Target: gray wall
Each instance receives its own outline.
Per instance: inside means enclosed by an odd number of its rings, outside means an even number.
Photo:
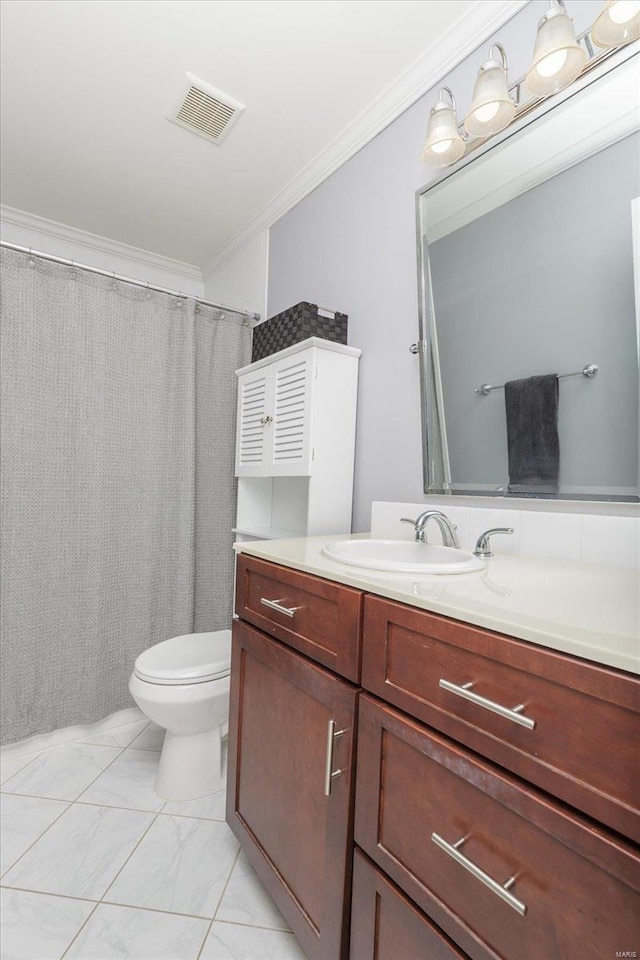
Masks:
[[[267,311],[270,316],[304,299],[349,314],[349,343],[362,349],[358,414],[353,528],[357,531],[369,529],[371,500],[397,500],[416,502],[423,501],[418,361],[408,348],[417,339],[418,315],[416,249],[415,192],[436,175],[420,163],[429,110],[435,100],[435,90],[414,105],[271,228]],[[454,89],[461,118],[468,108],[477,71],[494,39],[506,46],[512,80],[525,73],[532,53],[537,21],[549,5],[543,0],[534,0],[443,80]],[[601,8],[600,0],[577,0],[567,5],[578,31],[587,28]]]
[[[507,380],[539,374],[579,370],[589,362],[600,367],[597,379],[575,378],[561,382],[559,392],[560,489],[637,487],[638,447],[638,378],[632,248],[631,199],[640,195],[640,135],[635,133],[434,243],[429,249],[452,480],[453,484],[507,484],[508,478],[504,392],[499,390],[486,397],[473,393],[481,383],[502,384]]]

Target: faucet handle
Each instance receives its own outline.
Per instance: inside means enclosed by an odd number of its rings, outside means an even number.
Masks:
[[[480,558],[485,559],[492,557],[493,555],[490,548],[490,537],[495,534],[514,534],[514,528],[508,528],[492,528],[484,532],[478,537],[474,551],[474,555]]]
[[[400,522],[411,524],[414,528],[415,532],[415,539],[418,540],[420,539],[420,530],[418,525],[420,518],[418,518],[415,520],[408,518],[400,518]]]

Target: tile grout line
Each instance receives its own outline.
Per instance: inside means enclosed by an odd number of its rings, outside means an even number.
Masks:
[[[99,901],[90,912],[73,937],[59,958],[59,960],[64,960],[64,958],[78,938],[83,929],[84,929],[89,921],[94,915],[99,905]]]
[[[185,918],[208,922],[196,960],[200,960],[206,943],[227,891],[232,875],[240,857],[241,851],[239,847],[230,869],[211,919],[198,915],[131,904],[117,903],[108,899],[109,892],[160,816],[166,815],[183,819],[193,819],[201,822],[226,823],[225,819],[219,819],[180,813],[165,812],[169,801],[164,801],[159,811],[148,811],[111,804],[97,803],[81,799],[90,788],[123,754],[127,750],[136,750],[159,753],[146,747],[135,747],[131,744],[141,736],[150,723],[133,740],[124,746],[108,744],[92,744],[96,746],[121,747],[112,759],[80,793],[75,799],[70,800],[4,791],[7,795],[31,797],[39,799],[65,803],[65,807],[56,818],[3,874],[3,878],[22,858],[74,804],[100,807],[104,809],[119,809],[133,812],[153,814],[152,819],[111,881],[98,901],[91,898],[31,890],[27,888],[4,886],[10,890],[19,890],[36,895],[52,896],[94,904],[92,909],[60,957],[60,960],[67,956],[72,947],[101,904],[171,916],[180,916]],[[292,930],[231,920],[218,920],[219,923],[251,929],[276,930],[293,935]],[[22,771],[18,771],[4,783],[8,784]],[[30,759],[35,760],[38,756],[51,751],[44,751]],[[91,743],[87,739],[76,742],[83,743]]]
[[[77,800],[72,803],[82,806],[95,806],[110,810],[124,810],[128,812],[143,813],[157,815],[161,813],[166,805],[165,801],[161,808],[156,810],[151,810],[139,807],[129,807],[122,805],[120,805],[96,802],[89,800]]]
[[[38,836],[8,868],[4,871],[0,877],[0,881],[6,876],[33,847],[48,831],[67,811],[72,805],[73,801],[53,801],[56,802],[62,802],[67,804],[63,810],[59,814]],[[49,799],[47,798],[33,798],[36,799]]]
[[[266,926],[263,924],[252,924],[235,920],[215,919],[216,923],[230,926],[241,927],[247,929],[256,929],[279,933],[288,934],[295,937],[293,930],[289,927],[285,929],[281,927],[274,927]],[[210,923],[214,923],[213,919]]]
[[[119,759],[126,750],[130,748],[124,746],[115,757],[110,762],[78,795],[73,802],[82,802],[81,798],[99,778],[102,774],[106,772],[115,761]]]
[[[136,843],[128,856],[109,884],[100,898],[100,903],[104,902],[105,898],[116,881],[152,827],[160,816],[161,810],[154,814],[155,815]],[[126,905],[130,907],[134,905]]]
[[[193,819],[205,822],[214,823],[226,823],[225,819],[209,817],[198,817],[194,815],[186,814],[179,814],[171,811],[167,811],[163,808],[161,812],[163,816],[169,816],[184,819]]]
[[[71,799],[55,797],[51,797],[34,794],[25,794],[4,789],[0,791],[2,793],[18,796],[32,797],[36,799],[55,800],[62,802],[75,803],[82,795],[121,755],[127,748],[123,746],[119,751],[99,773],[87,785],[82,788],[77,796]],[[14,778],[12,777],[2,785],[3,788]],[[19,770],[14,776],[18,776],[23,770]],[[95,744],[87,744],[90,746],[103,746]],[[72,743],[78,743],[81,741],[72,741]],[[51,752],[55,750],[60,748],[52,748]],[[69,745],[64,743],[63,747]],[[51,751],[42,751],[45,753]]]
[[[100,899],[96,901],[91,898],[77,896],[73,897],[69,895],[50,893],[48,891],[36,890],[32,890],[28,888],[19,888],[6,885],[2,888],[9,890],[19,890],[27,893],[53,896],[57,896],[66,899],[94,903],[94,906],[61,955],[58,960],[63,960],[89,921],[94,915],[98,907],[104,902],[104,898],[115,881],[128,862],[131,857],[159,815],[159,811],[153,818],[116,874],[112,881],[108,884],[107,888]],[[61,816],[76,803],[73,800],[60,815]],[[47,831],[45,830],[29,849],[35,845]],[[19,861],[21,857],[8,869],[11,870]],[[124,808],[105,807],[105,809],[122,809]],[[137,812],[149,812],[147,811],[134,811]],[[194,918],[195,919],[207,919],[205,918]]]
[[[211,918],[205,916],[133,904],[126,904],[104,899],[97,901],[91,898],[73,895],[54,893],[22,887],[11,887],[4,885],[0,885],[0,889],[11,892],[15,891],[32,894],[38,896],[49,896],[72,901],[79,901],[85,903],[92,903],[96,907],[101,905],[118,907],[165,915],[182,917],[202,921],[208,924],[211,923]],[[241,924],[234,921],[219,921],[217,922],[234,923],[238,925],[247,926],[247,924]],[[267,930],[276,928],[263,928]]]
[[[135,748],[131,747],[132,743],[141,736],[151,723],[149,720],[145,726],[127,745],[96,743],[83,739],[68,741],[57,746],[46,749],[37,754],[33,755],[26,764],[15,773],[0,784],[0,793],[12,793],[12,791],[3,788],[8,784],[24,770],[32,762],[45,754],[50,754],[57,750],[76,744],[85,744],[89,746],[104,746],[111,749],[119,749],[119,752],[107,765],[88,786],[84,787],[80,794],[67,802],[76,802],[81,795],[87,790],[104,771],[128,749],[147,750],[150,752],[161,753],[161,750],[148,750],[148,748],[140,747]],[[67,800],[65,798],[38,797],[38,795],[18,793],[14,795],[31,796],[43,799],[56,799]]]
[[[93,806],[111,810],[120,809],[132,812],[155,814],[161,812],[160,810],[151,810],[138,807],[128,807],[121,805],[110,804],[87,800],[71,800],[58,798],[44,797],[37,795],[0,792],[0,797],[19,797],[29,799],[43,800],[71,805]],[[170,814],[173,816],[181,816],[185,818],[196,819],[211,819],[207,818],[187,817],[186,815]],[[167,801],[164,801],[162,811],[166,805]],[[211,820],[211,822],[225,822],[223,821],[215,821]]]
[[[48,891],[35,890],[24,887],[16,887],[0,884],[0,889],[10,892],[28,893],[37,896],[53,897],[74,902],[90,903],[97,907],[101,905],[118,907],[165,915],[182,917],[206,922],[210,926],[214,921],[221,924],[293,934],[292,928],[274,927],[258,923],[252,923],[236,920],[206,917],[199,915],[176,911],[132,904],[125,904],[114,901],[104,900],[97,901],[91,898],[74,895],[55,893]]]
[[[207,941],[220,906],[228,887],[232,875],[239,858],[240,857],[241,847],[239,846],[237,853],[230,870],[220,897],[213,913],[213,915],[206,931],[201,945],[195,960],[200,960],[204,948]]]
[[[11,780],[24,770],[32,762],[42,755],[41,753],[35,755],[17,771],[5,780],[4,780],[0,786],[0,789],[11,782]],[[3,792],[9,792],[4,790],[3,790]]]
[[[110,744],[98,743],[85,738],[66,741],[60,744],[42,750],[37,753],[30,756],[26,764],[0,784],[0,789],[2,788],[34,761],[45,754],[49,754],[59,749],[76,744],[85,744],[93,746],[105,746],[115,748],[120,747],[120,744]],[[148,721],[144,728],[125,746],[120,748],[123,750],[129,748],[130,744],[136,740],[147,728],[152,721]],[[10,758],[7,758],[6,763],[12,762]],[[22,757],[16,757],[15,759],[22,759]],[[140,750],[145,748],[136,748]],[[3,790],[1,792],[10,792]]]
[[[64,802],[68,805],[60,814],[36,839],[2,875],[2,880],[20,861],[45,835],[61,817],[71,809],[78,800],[78,797],[71,801],[65,800],[58,800],[58,798],[40,797],[33,795],[15,794],[7,791],[3,791],[6,795],[17,796],[28,796],[34,799],[48,800],[52,800],[56,802]],[[78,796],[81,796],[121,755],[128,748],[124,747],[110,762],[81,792]],[[107,807],[105,804],[105,809],[118,809],[113,807]],[[44,892],[42,891],[32,891],[35,892]],[[85,803],[84,805],[90,805]]]
[[[100,902],[91,898],[79,896],[71,896],[66,894],[46,892],[23,887],[16,887],[0,884],[0,889],[4,890],[28,893],[40,896],[49,896],[61,899],[67,899],[73,901],[79,901],[98,905]]]

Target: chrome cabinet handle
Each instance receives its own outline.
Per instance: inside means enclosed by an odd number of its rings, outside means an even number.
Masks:
[[[268,425],[269,423],[273,422],[273,417],[268,415],[263,417],[260,420],[260,424],[264,426],[264,425]]]
[[[340,769],[333,771],[333,750],[335,741],[346,733],[347,729],[335,730],[335,720],[329,720],[328,723],[325,768],[324,793],[327,797],[331,795],[332,783],[333,779],[340,775],[343,771]]]
[[[280,613],[282,613],[291,618],[300,607],[288,607],[282,606],[282,600],[270,600],[265,598],[261,598],[260,603]]]
[[[535,729],[536,721],[521,714],[525,707],[524,703],[511,708],[505,707],[473,692],[473,683],[470,682],[461,686],[452,683],[444,679],[439,679],[440,687],[477,705],[496,713],[501,716],[530,730]]]
[[[460,848],[468,837],[463,837],[454,844],[450,844],[434,831],[431,836],[431,840],[463,867],[522,916],[526,915],[527,909],[526,905],[509,892],[517,880],[514,876],[510,877],[504,884],[500,884],[460,852]]]

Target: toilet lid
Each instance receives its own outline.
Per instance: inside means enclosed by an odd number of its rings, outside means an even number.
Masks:
[[[231,630],[198,633],[175,637],[159,643],[143,652],[135,661],[134,672],[140,679],[157,684],[178,684],[202,682],[227,676],[230,672],[231,642]]]

